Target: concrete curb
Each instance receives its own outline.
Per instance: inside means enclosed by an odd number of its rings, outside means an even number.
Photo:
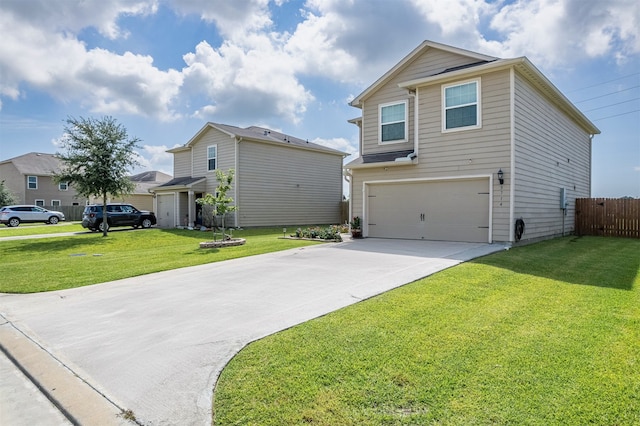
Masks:
[[[123,418],[123,410],[110,400],[76,375],[73,371],[56,359],[47,351],[19,330],[10,322],[0,314],[0,349],[25,375],[38,389],[73,425],[131,425],[135,423]]]

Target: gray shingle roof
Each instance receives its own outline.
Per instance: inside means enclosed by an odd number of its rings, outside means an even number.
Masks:
[[[33,152],[2,161],[2,163],[7,163],[12,162],[19,172],[24,175],[47,176],[51,176],[55,172],[59,172],[62,164],[61,160],[53,154],[39,153]]]
[[[204,177],[181,177],[177,178],[174,178],[169,181],[154,187],[159,188],[178,186],[186,186],[195,183],[204,179]]]
[[[321,151],[337,155],[347,156],[347,153],[302,139],[276,131],[270,129],[257,126],[251,126],[246,128],[242,128],[235,126],[218,123],[209,122],[186,144],[181,147],[175,148],[167,152],[176,152],[173,150],[179,150],[185,148],[198,139],[201,134],[210,126],[218,129],[226,133],[235,137],[261,142],[280,144]]]
[[[369,154],[362,155],[362,161],[364,164],[385,162],[394,161],[398,158],[406,157],[410,154],[414,152],[413,150],[405,150],[401,151],[396,151],[383,153]]]

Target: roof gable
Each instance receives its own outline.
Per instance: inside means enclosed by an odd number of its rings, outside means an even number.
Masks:
[[[549,79],[545,76],[525,57],[508,59],[500,59],[490,62],[474,64],[474,67],[456,67],[445,73],[436,74],[425,77],[399,83],[399,87],[411,90],[415,90],[417,87],[443,83],[449,80],[467,78],[489,72],[505,69],[514,69],[527,80],[542,94],[552,103],[559,108],[586,131],[591,134],[600,134],[600,130],[572,103],[555,86]]]
[[[446,67],[435,70],[431,75],[441,74],[447,72],[452,69],[465,68],[497,60],[498,58],[434,42],[426,40],[406,56],[392,68],[364,91],[350,102],[350,106],[361,107],[363,101],[380,88],[386,84],[394,77],[424,54],[431,50],[437,50],[466,58],[470,61],[466,64],[449,68]]]

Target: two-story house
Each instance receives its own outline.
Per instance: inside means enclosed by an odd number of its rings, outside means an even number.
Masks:
[[[480,242],[513,242],[566,234],[574,230],[574,199],[591,195],[591,142],[598,129],[525,57],[501,59],[429,41],[425,41],[352,101],[351,105],[362,110],[362,116],[349,121],[360,127],[359,157],[343,167],[350,183],[351,215],[362,217],[363,235],[371,237]]]
[[[55,183],[53,179],[53,174],[59,172],[62,164],[60,159],[53,154],[31,152],[20,156],[0,161],[0,181],[4,181],[6,187],[13,195],[17,204],[30,204],[51,207],[78,205],[85,205],[85,199],[79,199],[75,190],[65,182]]]
[[[152,189],[156,196],[156,210],[159,227],[192,226],[206,224],[201,205],[195,201],[208,193],[214,194],[217,186],[216,171],[234,169],[235,177],[229,195],[238,209],[226,219],[226,226],[243,227],[339,223],[340,219],[340,205],[342,198],[342,163],[346,153],[272,130],[254,126],[245,128],[208,122],[185,144],[167,151],[174,155],[173,179]]]

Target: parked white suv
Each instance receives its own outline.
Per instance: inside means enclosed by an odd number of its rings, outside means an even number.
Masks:
[[[65,217],[63,213],[58,211],[51,211],[39,206],[31,205],[13,205],[0,208],[0,223],[4,224],[10,227],[17,227],[22,222],[42,222],[52,224],[56,224],[60,221],[64,221]]]

